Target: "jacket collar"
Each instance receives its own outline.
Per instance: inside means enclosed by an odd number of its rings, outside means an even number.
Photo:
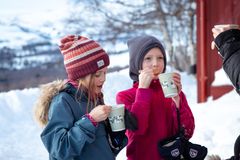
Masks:
[[[87,88],[83,87],[78,90],[72,83],[66,83],[66,86],[62,91],[66,92],[72,96],[72,97],[81,101],[88,101],[88,93]],[[97,104],[102,104],[100,105],[104,104],[103,95],[104,94],[100,93],[97,98]]]
[[[65,87],[62,91],[62,92],[66,92],[72,96],[74,98],[78,98],[76,99],[80,98],[81,101],[86,101],[88,98],[87,89],[83,88],[81,88],[78,90],[74,85],[70,83],[66,83]]]

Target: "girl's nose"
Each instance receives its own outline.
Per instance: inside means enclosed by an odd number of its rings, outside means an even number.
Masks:
[[[101,77],[100,81],[103,82],[105,82],[106,78],[106,75],[104,73]]]
[[[157,66],[158,64],[158,63],[157,59],[154,58],[152,62],[153,67],[154,66]]]

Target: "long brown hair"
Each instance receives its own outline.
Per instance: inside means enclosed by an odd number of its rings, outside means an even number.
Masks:
[[[97,101],[100,100],[103,104],[103,97],[102,93],[98,94],[96,94],[95,89],[96,91],[96,87],[94,82],[95,80],[95,73],[91,74],[90,75],[89,81],[87,86],[84,85],[84,83],[87,79],[87,76],[83,77],[84,78],[79,79],[78,84],[78,94],[80,91],[80,96],[76,98],[78,99],[76,100],[80,100],[82,93],[82,92],[86,91],[88,96],[87,110],[85,111],[88,113],[97,105]],[[93,105],[92,107],[91,103],[92,101]]]
[[[40,91],[41,89],[40,95],[35,105],[34,110],[34,117],[39,124],[43,127],[47,124],[48,120],[48,115],[51,102],[53,97],[57,95],[59,92],[65,88],[65,82],[62,80],[57,80],[50,83],[46,84],[40,86]],[[95,74],[90,74],[90,76],[89,81],[87,86],[84,85],[87,79],[87,76],[84,77],[80,79],[76,82],[78,85],[77,94],[75,95],[75,99],[79,102],[84,91],[85,92],[86,92],[88,97],[87,108],[86,112],[88,113],[97,105],[97,101],[100,100],[103,104],[103,98],[102,93],[98,94],[98,96],[95,92],[96,87],[94,83],[95,78]],[[90,104],[93,103],[93,105]],[[79,95],[81,96],[76,96]]]

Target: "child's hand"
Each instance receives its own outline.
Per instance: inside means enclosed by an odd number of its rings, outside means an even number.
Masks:
[[[143,69],[145,70],[140,70],[139,73],[140,73],[139,76],[139,88],[149,88],[149,87],[154,75],[153,76],[153,72],[152,69]]]
[[[100,122],[106,120],[111,111],[111,106],[103,105],[98,105],[100,106],[96,106],[89,114],[96,122]]]
[[[177,108],[181,107],[180,106],[180,96],[179,95],[182,89],[181,79],[181,75],[178,73],[173,73],[173,79],[174,83],[176,86],[178,91],[178,95],[172,98],[172,99],[175,103]]]

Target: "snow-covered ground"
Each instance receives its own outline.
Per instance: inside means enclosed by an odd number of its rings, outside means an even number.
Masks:
[[[15,90],[0,93],[0,160],[44,160],[48,159],[48,155],[39,137],[42,129],[38,126],[33,117],[33,106],[39,94],[39,88],[31,88],[22,90]],[[204,145],[208,148],[209,154],[218,154],[223,158],[228,158],[233,155],[233,145],[236,138],[240,133],[240,104],[239,106],[240,98],[235,91],[230,92],[214,102],[210,97],[206,103],[197,104],[196,80],[194,76],[187,75],[186,73],[181,73],[183,82],[183,90],[187,96],[188,101],[195,118],[195,133],[190,141]],[[1,1],[0,10],[0,29],[2,45],[7,44],[15,48],[22,47],[17,45],[26,41],[31,41],[36,38],[36,35],[24,33],[15,26],[19,24],[28,28],[38,31],[57,36],[58,32],[63,26],[60,22],[68,13],[68,0],[50,0],[52,1],[43,0],[38,2],[29,0],[15,1],[9,0],[7,1]],[[108,104],[115,104],[115,98],[116,92],[130,87],[132,83],[128,75],[128,69],[117,72],[107,74],[107,80],[104,87],[105,101]],[[126,66],[128,62],[128,56],[125,54],[117,56],[111,56],[111,65]],[[212,85],[226,84],[230,83],[223,71],[216,72],[216,79]],[[122,160],[126,159],[125,153],[125,149],[122,150],[116,160]]]
[[[7,160],[47,160],[48,155],[39,137],[42,129],[38,126],[33,117],[33,106],[39,94],[39,88],[28,88],[30,89],[18,90],[13,90],[8,92],[0,93],[0,159]],[[181,73],[183,82],[183,90],[186,94],[195,118],[196,127],[194,135],[190,141],[204,145],[208,148],[209,154],[218,154],[225,158],[230,157],[233,153],[233,144],[240,131],[240,119],[239,115],[240,111],[240,105],[239,107],[240,98],[234,90],[219,99],[214,101],[210,98],[206,103],[196,104],[196,80],[194,76],[187,75],[186,73]],[[105,101],[108,104],[115,104],[115,96],[118,91],[125,89],[131,86],[131,81],[128,76],[128,69],[117,72],[107,74],[107,80],[104,87]],[[125,148],[116,159],[121,160],[126,159],[125,152]],[[128,60],[119,58],[118,62],[127,62]],[[224,77],[218,77],[218,80],[224,80]],[[111,58],[113,62],[115,58]],[[219,74],[224,76],[224,74]]]

